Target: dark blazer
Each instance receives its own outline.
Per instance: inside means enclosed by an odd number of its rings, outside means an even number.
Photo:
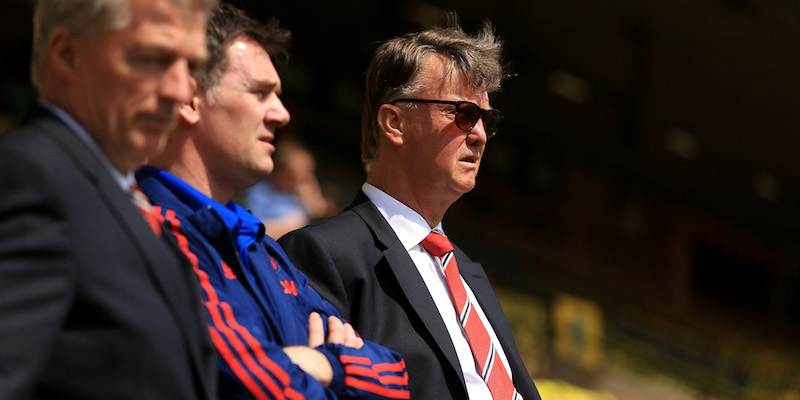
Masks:
[[[215,355],[201,310],[200,298],[190,264],[180,254],[176,244],[155,236],[127,195],[80,138],[60,120],[42,107],[35,107],[19,128],[0,137],[0,399],[58,398],[67,399],[206,399],[215,395]]]
[[[327,300],[331,302],[364,338],[397,350],[406,360],[412,399],[466,399],[467,395],[463,378],[455,350],[445,326],[423,280],[406,250],[391,227],[371,201],[360,192],[352,205],[335,217],[290,233],[282,237],[279,241],[296,266],[304,271],[311,280],[311,285]],[[538,400],[539,395],[519,355],[510,327],[481,265],[472,261],[457,246],[454,253],[462,275],[473,291],[497,335],[511,365],[515,385],[526,400]]]

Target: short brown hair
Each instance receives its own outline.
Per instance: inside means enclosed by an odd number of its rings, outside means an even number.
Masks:
[[[484,22],[478,34],[474,36],[467,35],[458,24],[458,16],[454,13],[448,13],[446,25],[404,35],[387,41],[378,48],[367,70],[366,77],[366,93],[362,121],[362,161],[367,172],[377,157],[379,132],[377,124],[377,113],[380,106],[398,98],[420,91],[422,83],[417,79],[430,53],[438,54],[450,61],[453,70],[463,72],[469,79],[475,92],[485,89],[489,94],[498,90],[504,74],[501,63],[502,43],[495,35],[492,26],[488,21]]]
[[[287,55],[291,34],[288,30],[279,27],[277,19],[272,18],[265,24],[260,23],[249,16],[241,10],[229,4],[222,3],[213,9],[209,17],[207,27],[207,44],[208,58],[206,62],[192,74],[198,84],[198,90],[213,99],[213,92],[228,65],[226,49],[238,37],[244,36],[256,42],[273,58]]]

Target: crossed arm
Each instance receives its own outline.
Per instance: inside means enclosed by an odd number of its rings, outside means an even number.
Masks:
[[[352,327],[340,319],[338,311],[309,286],[306,276],[294,269],[278,246],[269,242],[264,245],[272,246],[278,261],[268,256],[273,262],[273,269],[281,275],[270,279],[280,279],[281,283],[292,282],[295,293],[283,292],[275,298],[276,302],[263,320],[239,307],[240,316],[230,301],[237,303],[240,292],[236,286],[228,287],[229,277],[224,276],[219,253],[196,232],[192,242],[184,234],[179,221],[166,211],[165,219],[192,264],[199,280],[202,295],[207,314],[209,333],[220,357],[219,391],[229,399],[294,398],[321,399],[352,398],[375,400],[386,399],[409,399],[408,378],[404,361],[399,354],[385,347],[358,338]],[[308,339],[301,339],[302,345],[281,346],[270,325],[280,323],[282,313],[295,314],[309,315]],[[285,335],[296,335],[288,326]],[[327,317],[327,327],[322,321]]]
[[[303,370],[325,386],[329,386],[333,378],[333,370],[326,356],[315,348],[325,343],[339,344],[359,350],[364,344],[364,340],[356,335],[354,330],[349,323],[344,323],[338,318],[331,315],[328,319],[328,336],[326,341],[322,317],[316,312],[312,312],[309,317],[309,346],[295,346],[285,347],[284,350],[291,360]]]

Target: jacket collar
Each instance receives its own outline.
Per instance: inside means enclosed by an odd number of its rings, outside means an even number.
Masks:
[[[134,182],[133,172],[124,174],[115,167],[98,145],[95,140],[84,127],[65,111],[59,107],[41,98],[38,102],[39,107],[45,109],[54,115],[72,130],[78,137],[95,155],[100,161],[103,166],[120,186],[123,191],[128,192]]]
[[[259,219],[232,201],[224,205],[203,194],[176,176],[166,171],[150,166],[144,166],[137,173],[137,178],[145,191],[156,204],[165,206],[188,217],[200,214],[207,214],[210,210],[217,216],[231,236],[243,263],[249,270],[249,263],[247,253],[248,249],[252,244],[262,241],[265,235],[265,227]],[[164,190],[159,190],[146,181],[150,179],[157,181]],[[175,201],[169,201],[167,191],[179,200],[180,204]],[[206,227],[216,231],[215,227],[210,227],[205,224],[199,224],[198,228],[202,229]],[[215,237],[216,232],[206,232],[212,234],[207,236]],[[197,218],[208,222],[209,218]],[[185,209],[180,210],[180,205]]]

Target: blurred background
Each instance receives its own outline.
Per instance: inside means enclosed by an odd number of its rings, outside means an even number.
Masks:
[[[514,330],[527,365],[545,400],[570,399],[800,399],[800,169],[794,144],[800,122],[800,4],[795,0],[636,0],[426,1],[230,1],[262,20],[275,15],[294,35],[290,60],[279,66],[292,123],[277,134],[302,141],[315,156],[318,184],[339,210],[349,204],[365,177],[358,157],[364,70],[379,41],[443,21],[442,10],[456,10],[466,31],[474,33],[483,19],[490,20],[506,44],[505,58],[512,75],[491,102],[507,117],[498,135],[489,142],[476,189],[450,208],[443,224],[449,235],[488,270]],[[5,0],[0,19],[0,132],[15,125],[36,97],[28,82],[31,5],[25,0]]]

